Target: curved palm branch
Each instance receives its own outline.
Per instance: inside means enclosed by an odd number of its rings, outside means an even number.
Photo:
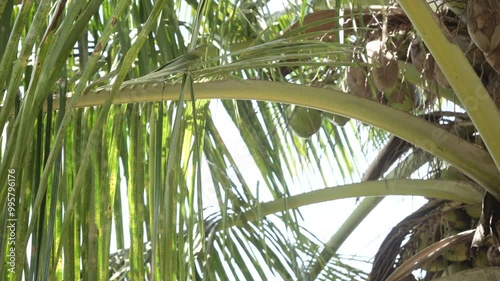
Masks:
[[[3,226],[0,231],[2,254],[17,262],[0,264],[0,275],[35,280],[175,279],[252,280],[274,277],[286,280],[332,279],[339,280],[368,279],[367,274],[346,264],[335,251],[384,195],[419,195],[470,203],[478,203],[486,190],[498,198],[498,109],[461,50],[444,39],[454,41],[443,27],[459,32],[462,25],[429,9],[425,1],[399,1],[402,8],[394,6],[369,7],[338,0],[334,9],[313,12],[305,5],[294,5],[280,14],[270,15],[267,1],[160,1],[154,2],[56,2],[46,1],[0,4],[1,29],[10,32],[0,43],[0,85],[3,89],[0,122],[4,146],[1,152],[0,179],[8,179],[1,193]],[[364,200],[348,221],[326,244],[301,227],[300,206],[357,196],[376,196]],[[419,87],[414,93],[421,99],[404,112],[398,100],[376,87],[373,69],[381,66],[365,53],[368,41],[391,42],[398,57],[399,81]],[[417,48],[409,41],[421,36],[452,89],[440,81],[427,79],[407,50]],[[309,138],[300,138],[293,130],[290,103],[319,110],[319,130]],[[434,180],[441,169],[450,164],[459,169],[466,181]],[[367,91],[360,96],[348,82],[351,70],[361,70]],[[361,178],[363,159],[373,149],[381,153]],[[425,164],[432,171],[422,180],[406,180]],[[448,112],[442,108],[443,96],[466,112]],[[343,127],[338,122],[340,117],[357,118]],[[247,152],[251,160],[242,163],[238,153]],[[7,227],[9,219],[16,218],[15,231]],[[470,99],[477,99],[480,109],[471,106]],[[129,248],[110,255],[110,248],[124,249]],[[317,184],[336,187],[318,190]],[[243,148],[235,151],[235,142]],[[8,246],[15,242],[15,251]]]

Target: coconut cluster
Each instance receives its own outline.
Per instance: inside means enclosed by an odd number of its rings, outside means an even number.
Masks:
[[[358,37],[356,44],[365,47],[365,52],[355,51],[352,55],[351,63],[345,70],[344,87],[349,93],[385,104],[402,111],[409,112],[415,112],[421,110],[422,106],[432,104],[436,97],[438,90],[434,87],[426,87],[434,84],[447,89],[452,87],[443,72],[422,41],[412,30],[404,13],[396,8],[388,9],[387,30],[382,32],[380,23],[382,18],[377,18],[378,14],[373,15],[376,20],[371,21],[369,17],[363,18],[368,27],[373,27],[365,34]],[[489,92],[496,104],[500,106],[500,50],[500,0],[448,0],[442,2],[449,8],[438,12],[444,28],[448,29],[451,40],[460,47]],[[301,114],[312,116],[296,118],[289,114],[289,125],[296,134],[302,137],[307,138],[315,134],[320,128],[320,122],[323,118],[335,126],[342,126],[349,121],[347,117],[310,110],[301,110]],[[412,63],[423,79],[423,85],[427,85],[423,90],[405,80],[405,74],[400,71],[398,61]],[[333,14],[332,10],[315,12],[307,18],[307,23],[318,21],[318,25],[313,25],[315,34],[321,30],[331,35],[331,26],[320,24]],[[330,41],[322,37],[313,37],[319,40]],[[353,20],[349,18],[348,22],[352,24]],[[311,30],[305,29],[306,34]]]
[[[496,0],[471,0],[468,2],[466,15],[467,23],[467,27],[470,37],[475,44],[483,53],[486,60],[496,72],[500,73],[500,2]]]
[[[404,247],[410,251],[409,256],[413,255],[440,240],[457,234],[463,231],[473,228],[477,223],[480,217],[482,209],[481,204],[468,205],[456,202],[449,202],[442,205],[439,209],[432,213],[427,215],[425,220],[413,229],[413,233],[411,237]],[[484,246],[479,249],[475,258],[471,258],[470,252],[471,240],[457,245],[443,254],[433,261],[423,265],[421,269],[426,271],[433,276],[437,277],[450,275],[460,271],[478,267],[490,266],[491,262],[488,258],[488,249],[493,245],[493,241],[488,241]],[[455,169],[451,167],[443,170],[439,176],[440,180],[464,180],[464,176]]]
[[[389,105],[394,108],[407,112],[415,109],[418,103],[418,92],[415,86],[400,78],[399,73],[398,58],[395,50],[391,50],[386,42],[376,39],[366,43],[366,63],[361,57],[356,57],[353,64],[349,66],[346,72],[346,82],[348,91],[353,94],[362,97],[375,100]]]
[[[481,211],[481,205],[464,205],[451,202],[443,206],[437,220],[437,227],[432,228],[422,227],[418,230],[418,235],[416,235],[416,241],[413,241],[417,252],[439,240],[455,235],[463,231],[470,229],[474,223],[478,221]],[[476,258],[472,259],[470,255],[470,250],[471,242],[469,241],[457,245],[433,261],[422,266],[422,269],[438,276],[445,276],[453,274],[457,272],[477,267],[491,266],[487,256],[487,252],[490,245],[481,248],[478,252]]]

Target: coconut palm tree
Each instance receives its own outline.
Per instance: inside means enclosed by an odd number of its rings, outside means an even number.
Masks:
[[[335,1],[287,2],[281,12],[271,12],[269,0],[249,1],[37,1],[1,2],[0,79],[2,98],[0,125],[2,132],[0,203],[1,207],[0,248],[5,261],[0,264],[0,274],[4,280],[408,280],[423,279],[462,280],[500,274],[489,265],[497,265],[500,241],[497,231],[500,169],[500,117],[496,87],[498,76],[496,27],[500,16],[500,5],[495,1],[385,1],[382,6],[369,6],[368,1]],[[425,196],[430,201],[393,227],[374,258],[371,273],[353,266],[337,255],[338,248],[387,195]],[[300,208],[316,203],[363,196],[356,209],[325,244],[303,227]],[[252,161],[240,161],[238,151],[248,151]],[[363,170],[360,159],[365,156],[373,161]],[[247,175],[250,168],[258,172],[258,180]],[[233,139],[241,139],[243,147],[234,147]],[[304,189],[308,182],[324,186]],[[342,180],[332,181],[331,173]]]

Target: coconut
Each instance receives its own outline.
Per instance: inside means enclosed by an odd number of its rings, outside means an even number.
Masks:
[[[448,261],[453,262],[463,262],[468,260],[470,255],[470,242],[464,242],[466,243],[461,243],[457,245],[453,248],[443,254],[443,255]],[[451,230],[446,233],[445,233],[444,237],[449,237],[458,233],[459,232],[455,230]]]
[[[486,88],[496,105],[500,108],[500,74],[494,71],[491,71],[488,76],[488,80],[486,86]]]
[[[447,266],[445,271],[443,272],[442,277],[451,275],[457,273],[461,271],[467,270],[472,268],[469,263],[464,262],[462,263],[452,263]]]
[[[464,209],[468,216],[474,219],[479,219],[482,212],[482,208],[481,204],[469,204],[464,206]]]
[[[322,122],[321,113],[320,111],[313,109],[297,106],[291,105],[290,110],[288,124],[295,134],[303,138],[309,138],[313,135],[318,132],[321,127]]]
[[[469,61],[472,66],[477,66],[483,63],[486,59],[484,53],[474,44],[471,45],[465,52],[466,57]]]
[[[499,47],[490,53],[485,53],[485,59],[496,72],[496,73],[500,73],[500,45]]]
[[[467,0],[446,0],[448,1],[444,1],[444,3],[451,11],[457,15],[461,15],[464,14],[465,10],[466,10]]]
[[[480,50],[484,52],[486,60],[496,71],[500,73],[500,1],[482,0],[470,0],[467,6],[467,25],[469,34],[472,40]]]
[[[469,229],[471,226],[471,222],[470,218],[465,211],[466,210],[460,209],[453,209],[446,212],[445,212],[441,218],[441,223],[449,228],[451,228],[455,230],[462,230]]]
[[[347,70],[346,77],[348,89],[352,94],[363,97],[367,98],[372,99],[372,95],[366,74],[367,72],[365,67],[359,66],[358,67],[354,66],[349,66]]]
[[[488,74],[486,87],[488,91],[491,96],[500,96],[500,74],[497,73],[493,71],[492,71]]]
[[[384,92],[384,95],[387,100],[389,105],[392,107],[406,112],[411,110],[415,107],[417,94],[415,87],[405,81],[399,82],[399,80],[395,87],[391,89]]]
[[[385,91],[394,87],[397,82],[398,78],[398,73],[399,69],[396,55],[392,52],[388,50],[385,44],[380,40],[375,40],[367,43],[366,46],[368,61],[368,63],[377,65],[370,69],[370,76],[376,88],[381,91]]]
[[[459,174],[458,175],[458,170],[455,168],[450,166],[450,167],[447,168],[441,171],[439,178],[443,180],[461,180],[461,178]]]
[[[500,2],[489,0],[469,0],[467,7],[467,26],[469,34],[474,43],[486,54],[493,52],[500,45]]]
[[[433,57],[428,53],[423,44],[419,39],[413,39],[410,49],[410,54],[412,62],[416,69],[418,71],[423,74],[424,79],[432,80],[433,78],[434,66],[435,62]]]
[[[422,42],[418,39],[414,39],[411,46],[410,53],[413,64],[418,71],[423,74],[423,78],[430,80],[435,80],[441,87],[446,88],[451,88],[451,86],[447,80],[439,66],[435,61],[433,57],[427,51],[425,47]]]
[[[448,263],[447,260],[442,257],[438,257],[438,258],[423,266],[422,269],[423,269],[430,272],[437,272],[442,271],[446,269]]]
[[[454,41],[460,48],[464,53],[466,57],[472,66],[477,66],[485,61],[485,56],[483,52],[472,42],[470,37],[466,29],[465,30],[461,29],[457,29],[457,34],[453,37]]]
[[[467,261],[469,257],[470,244],[464,243],[458,245],[453,249],[444,253],[445,258],[449,261],[456,262],[460,262]]]
[[[489,266],[489,262],[488,260],[487,253],[486,249],[482,248],[480,248],[476,255],[475,259],[473,259],[473,263],[475,267],[482,267]]]
[[[417,235],[418,239],[416,242],[417,243],[416,247],[416,251],[419,252],[423,250],[427,247],[437,241],[436,237],[437,233],[433,233],[430,229],[425,228],[420,230]]]
[[[346,117],[339,115],[336,114],[323,112],[323,117],[331,123],[336,126],[340,126],[341,127],[348,123],[351,119],[348,117]]]
[[[499,251],[497,246],[495,245],[491,245],[493,246],[490,246],[487,252],[487,257],[490,265],[493,266],[500,266],[500,251]]]

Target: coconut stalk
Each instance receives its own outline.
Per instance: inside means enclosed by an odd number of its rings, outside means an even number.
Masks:
[[[445,75],[452,88],[478,130],[490,154],[498,169],[500,169],[500,144],[498,141],[500,138],[500,112],[490,97],[486,89],[472,67],[460,48],[451,42],[446,35],[447,31],[440,28],[440,22],[424,0],[398,0],[398,2],[404,10],[426,45]],[[500,198],[498,191],[494,190],[496,198]]]

